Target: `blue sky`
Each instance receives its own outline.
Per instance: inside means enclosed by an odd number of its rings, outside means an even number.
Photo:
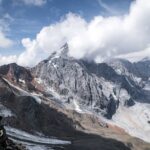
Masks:
[[[2,23],[0,23],[0,24],[3,28],[3,32],[5,33],[5,36],[13,41],[13,45],[5,48],[3,47],[0,48],[0,53],[1,55],[5,55],[20,54],[23,50],[23,48],[21,42],[22,39],[28,37],[32,39],[35,38],[36,35],[43,27],[59,21],[66,14],[70,12],[77,14],[78,14],[83,17],[86,21],[90,21],[95,16],[100,15],[104,16],[121,15],[127,13],[131,2],[131,0],[50,0],[44,1],[44,3],[36,5],[33,0],[33,3],[27,3],[28,0],[1,0],[0,9],[0,19]]]
[[[150,4],[149,0],[0,0],[0,65],[14,62],[24,66],[33,66],[42,60],[47,58],[49,55],[55,51],[59,51],[62,46],[67,42],[69,47],[68,55],[69,55],[77,59],[86,59],[101,63],[113,58],[124,58],[133,62],[138,61],[148,56],[150,57],[150,19]]]

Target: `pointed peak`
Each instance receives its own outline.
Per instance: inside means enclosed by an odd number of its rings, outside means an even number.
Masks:
[[[67,43],[65,43],[58,51],[53,54],[61,57],[68,57],[68,54],[69,48]]]
[[[64,57],[62,56],[68,56],[69,46],[68,48],[68,43],[65,43],[60,49],[60,56]]]
[[[63,58],[67,58],[68,56],[68,54],[69,48],[67,43],[65,43],[60,49],[52,53],[48,59],[49,60],[56,58],[62,57]]]
[[[69,43],[65,43],[60,49],[69,49],[68,44]]]

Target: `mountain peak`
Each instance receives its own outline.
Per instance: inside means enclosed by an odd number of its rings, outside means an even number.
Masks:
[[[6,77],[11,81],[15,82],[19,82],[19,79],[30,82],[30,80],[31,82],[33,78],[29,70],[23,67],[18,65],[15,63],[10,63],[12,64],[8,64],[6,65],[0,66],[0,74]]]
[[[64,57],[68,56],[68,54],[69,48],[68,43],[66,43],[60,48],[60,52],[59,52],[61,56],[66,56]]]
[[[49,60],[57,58],[61,58],[59,57],[64,58],[68,58],[68,54],[69,48],[67,43],[65,43],[59,50],[52,53],[48,59]]]
[[[68,50],[69,48],[68,43],[65,43],[60,49],[64,50]]]

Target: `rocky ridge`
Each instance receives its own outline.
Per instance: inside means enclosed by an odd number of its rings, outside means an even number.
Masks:
[[[114,147],[114,150],[119,148],[120,145],[124,149],[144,150],[150,147],[148,144],[138,139],[130,137],[126,132],[122,126],[117,127],[117,124],[112,124],[111,122],[122,109],[130,110],[139,103],[145,104],[149,103],[149,92],[148,88],[149,78],[149,73],[148,71],[142,74],[143,70],[140,69],[140,63],[133,64],[125,60],[110,60],[113,62],[108,62],[97,64],[94,62],[89,62],[85,60],[77,60],[68,56],[68,46],[64,45],[58,52],[54,53],[48,58],[44,60],[34,67],[30,69],[19,66],[16,64],[9,64],[0,67],[0,99],[2,111],[0,113],[5,116],[5,122],[7,126],[22,130],[32,134],[41,133],[47,136],[54,136],[64,140],[72,140],[72,146],[77,147],[79,142],[84,148],[87,144],[82,145],[86,140],[86,137],[90,138],[94,136],[95,141],[91,141],[94,143],[98,140],[101,145],[105,146],[105,149],[110,149],[106,145],[107,141],[112,143]],[[125,145],[121,145],[109,137],[125,143]],[[142,62],[142,68],[147,67],[147,63]],[[146,113],[147,117],[144,121],[147,120],[146,125],[148,127],[148,113]],[[95,135],[88,135],[89,133]],[[136,145],[140,143],[138,147]],[[67,145],[66,149],[69,148]],[[110,120],[110,122],[105,120]]]

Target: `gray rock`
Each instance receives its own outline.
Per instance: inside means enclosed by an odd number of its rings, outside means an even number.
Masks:
[[[68,53],[68,46],[66,45],[62,47],[60,52],[54,53],[47,59],[39,63],[38,65],[31,69],[32,72],[36,77],[41,79],[45,83],[45,87],[53,89],[54,91],[63,96],[63,98],[67,100],[71,97],[78,102],[81,108],[87,108],[96,112],[102,114],[108,118],[111,118],[116,111],[118,107],[119,102],[121,99],[117,99],[114,91],[116,84],[118,88],[116,90],[124,89],[128,92],[134,102],[138,98],[143,96],[140,87],[134,81],[129,78],[127,79],[125,75],[121,75],[117,74],[115,70],[110,66],[105,63],[97,64],[93,62],[89,62],[85,60],[77,60],[73,58],[68,56],[67,51]],[[124,105],[132,105],[128,103],[129,99],[125,99]],[[110,86],[114,86],[114,89],[109,90]],[[70,100],[69,101],[71,104]]]

